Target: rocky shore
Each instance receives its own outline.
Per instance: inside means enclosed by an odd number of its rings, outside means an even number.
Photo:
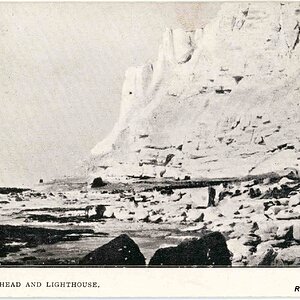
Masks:
[[[80,188],[60,190],[56,187],[52,193],[47,185],[38,191],[28,190],[0,194],[1,218],[0,232],[1,246],[0,264],[54,264],[76,264],[89,263],[84,257],[123,234],[127,234],[138,246],[145,260],[144,264],[159,264],[164,256],[164,264],[187,265],[207,265],[201,259],[197,262],[190,261],[200,250],[193,254],[183,254],[186,248],[178,245],[203,238],[212,233],[220,233],[224,239],[225,247],[230,253],[230,266],[275,266],[298,265],[300,255],[300,180],[291,173],[284,177],[265,177],[242,181],[206,182],[196,183],[190,180],[156,184],[150,183],[146,184],[145,180],[133,182],[127,185],[114,185],[108,184],[102,187],[90,189],[86,184]],[[163,254],[174,246],[177,250],[171,256]]]

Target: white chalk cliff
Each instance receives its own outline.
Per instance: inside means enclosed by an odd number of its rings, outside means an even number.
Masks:
[[[125,179],[129,176],[147,176],[161,178],[182,178],[186,176],[193,178],[213,178],[242,176],[284,171],[291,169],[299,170],[300,156],[300,29],[300,3],[263,2],[265,3],[224,3],[217,16],[205,28],[187,32],[180,29],[166,29],[156,62],[139,67],[128,69],[123,87],[120,117],[111,134],[94,148],[89,163],[89,171],[92,176],[100,176],[112,179]]]

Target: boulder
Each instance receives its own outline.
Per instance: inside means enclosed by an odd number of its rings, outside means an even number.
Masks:
[[[169,265],[178,266],[182,265],[191,266],[227,266],[231,265],[231,254],[228,249],[226,243],[224,236],[218,232],[213,232],[199,239],[195,239],[184,241],[176,247],[170,247],[158,249],[150,260],[149,265]]]
[[[256,234],[260,235],[261,234],[273,234],[275,236],[276,232],[277,234],[278,227],[275,223],[271,221],[267,221],[267,222],[263,224],[259,224],[259,227],[256,233]]]
[[[296,194],[296,195],[291,196],[289,200],[289,205],[293,207],[299,205],[300,203],[300,194]]]
[[[224,223],[222,219],[222,222],[213,222],[211,225],[210,230],[212,231],[216,231],[220,232],[225,235],[227,236],[231,236],[230,235],[234,230],[232,225]]]
[[[283,177],[278,183],[278,185],[281,185],[279,186],[284,185],[293,184],[294,182],[295,181],[286,177]]]
[[[289,209],[293,210],[293,212],[300,214],[300,205],[299,205],[297,206],[296,206],[292,208]]]
[[[220,219],[220,216],[221,208],[215,207],[209,207],[204,210],[204,221],[212,221]]]
[[[180,229],[179,227],[179,231],[182,232],[195,232],[199,231],[203,229],[205,229],[205,225],[202,223],[197,223],[199,224],[194,224],[188,227],[182,228]]]
[[[299,170],[298,170],[294,168],[290,168],[287,170],[288,172],[286,176],[288,179],[293,180],[299,180],[300,176],[299,175]]]
[[[247,246],[256,247],[261,241],[261,237],[255,234],[247,234],[249,235],[245,235],[240,238],[241,242],[242,240],[243,245]]]
[[[246,207],[248,208],[243,208],[238,210],[238,211],[240,215],[241,216],[246,217],[255,212],[255,209],[252,207]]]
[[[278,254],[275,260],[274,264],[277,265],[299,265],[300,261],[300,245],[295,245],[284,249],[280,249],[278,250]]]
[[[133,201],[137,203],[142,202],[146,202],[151,200],[144,195],[139,195],[141,194],[135,196]]]
[[[96,208],[96,217],[99,218],[103,218],[104,214],[104,213],[106,210],[106,209],[105,205],[97,205]]]
[[[300,224],[298,223],[293,225],[293,231],[292,229],[293,235],[293,239],[297,241],[298,242],[300,242]]]
[[[98,177],[94,178],[94,179],[91,185],[92,188],[97,188],[105,186],[106,184],[102,179],[101,177]]]
[[[114,215],[114,208],[110,206],[107,206],[105,212],[104,210],[103,217],[106,218],[112,218],[116,217]]]
[[[249,193],[250,198],[256,198],[261,196],[262,194],[259,188],[253,189],[255,188],[250,188]]]
[[[104,217],[104,212],[105,214],[106,209],[105,205],[96,205],[94,206],[90,205],[92,206],[87,206],[85,209],[85,214],[87,218],[99,219]]]
[[[278,227],[274,222],[270,221],[266,221],[265,223],[261,223],[259,226],[259,229],[255,232],[260,238],[262,242],[274,239],[276,236],[278,229]]]
[[[278,228],[276,235],[276,238],[279,239],[286,239],[284,240],[291,239],[293,236],[293,225],[283,224],[281,225],[279,225]]]
[[[215,202],[216,192],[215,188],[211,186],[209,186],[208,189],[208,206],[215,206]]]
[[[149,218],[149,222],[154,223],[161,223],[163,220],[162,216],[157,214],[153,215],[150,215]]]
[[[262,233],[264,234],[260,234],[260,237],[259,235],[261,242],[264,242],[269,241],[274,239],[274,236],[270,234],[266,233]]]
[[[290,205],[290,199],[288,198],[282,198],[277,200],[280,204],[281,205],[286,206]]]
[[[250,248],[251,247],[243,245],[239,239],[233,238],[235,239],[229,239],[227,242],[228,248],[229,250],[232,254],[232,261],[233,265],[243,265],[243,262],[247,261],[248,257],[251,255]]]
[[[164,218],[161,220],[164,222],[168,221],[168,219],[170,219],[170,222],[175,223],[182,223],[186,221],[186,216],[182,215],[176,215],[178,216],[174,216],[170,218],[165,218],[167,217],[165,215]]]
[[[134,220],[139,221],[147,221],[149,217],[149,214],[147,210],[145,209],[138,209],[137,211],[136,209],[134,216]]]
[[[102,246],[91,252],[84,257],[79,261],[79,264],[84,265],[102,265],[111,266],[138,265],[145,266],[145,259],[144,255],[140,251],[138,246],[127,234],[122,234],[108,243]]]
[[[180,201],[182,203],[186,204],[190,204],[193,206],[191,207],[200,208],[205,208],[209,206],[214,206],[213,202],[214,204],[215,190],[213,193],[213,190],[209,188],[205,187],[203,188],[198,188],[186,189],[184,194],[182,194]]]
[[[265,212],[269,215],[276,215],[281,211],[285,210],[287,208],[284,206],[273,206],[271,207]]]
[[[186,193],[184,192],[178,191],[180,192],[176,191],[175,190],[174,194],[171,195],[169,199],[171,201],[176,202],[181,200],[182,198]],[[190,205],[192,204],[188,204],[186,205]]]
[[[117,209],[114,211],[114,215],[116,219],[121,220],[133,220],[133,215],[131,215],[129,211],[123,208],[119,208],[121,209]]]
[[[202,222],[204,218],[204,215],[203,210],[197,209],[190,209],[187,213],[187,219],[188,221],[197,222]]]
[[[259,228],[258,224],[256,223],[258,222],[253,222],[253,225],[252,223],[251,228],[249,232],[251,233],[255,233]]]
[[[265,212],[266,211],[271,207],[275,205],[276,204],[272,201],[266,201],[264,202],[263,203]]]
[[[300,213],[296,212],[292,209],[283,211],[281,211],[276,215],[276,219],[279,220],[291,220],[300,219]]]
[[[269,266],[273,264],[275,259],[277,255],[277,252],[270,246],[269,248],[265,249],[262,251],[261,252],[257,251],[255,257],[254,261],[252,261],[252,265],[261,266]]]

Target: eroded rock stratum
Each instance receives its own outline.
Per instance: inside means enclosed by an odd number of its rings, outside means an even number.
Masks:
[[[299,3],[227,3],[223,4],[216,18],[204,27],[188,32],[178,29],[165,31],[156,61],[143,66],[131,68],[127,71],[123,87],[120,117],[111,134],[93,149],[88,168],[92,177],[100,176],[110,180],[124,180],[132,176],[139,176],[161,178],[208,178],[241,177],[249,175],[258,175],[273,172],[283,174],[299,169],[299,148],[300,126],[299,96],[300,92],[299,78],[299,34],[300,8]]]

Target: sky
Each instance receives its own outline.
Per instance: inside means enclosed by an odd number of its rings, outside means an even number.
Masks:
[[[137,66],[156,59],[163,32],[167,28],[182,28],[189,30],[202,27],[215,16],[219,8],[220,3],[106,3],[102,2],[72,3],[2,3],[0,5],[0,186],[30,186],[42,178],[46,181],[65,176],[72,176],[82,161],[88,157],[91,149],[110,132],[118,117],[121,98],[121,91],[125,72],[128,67]]]

